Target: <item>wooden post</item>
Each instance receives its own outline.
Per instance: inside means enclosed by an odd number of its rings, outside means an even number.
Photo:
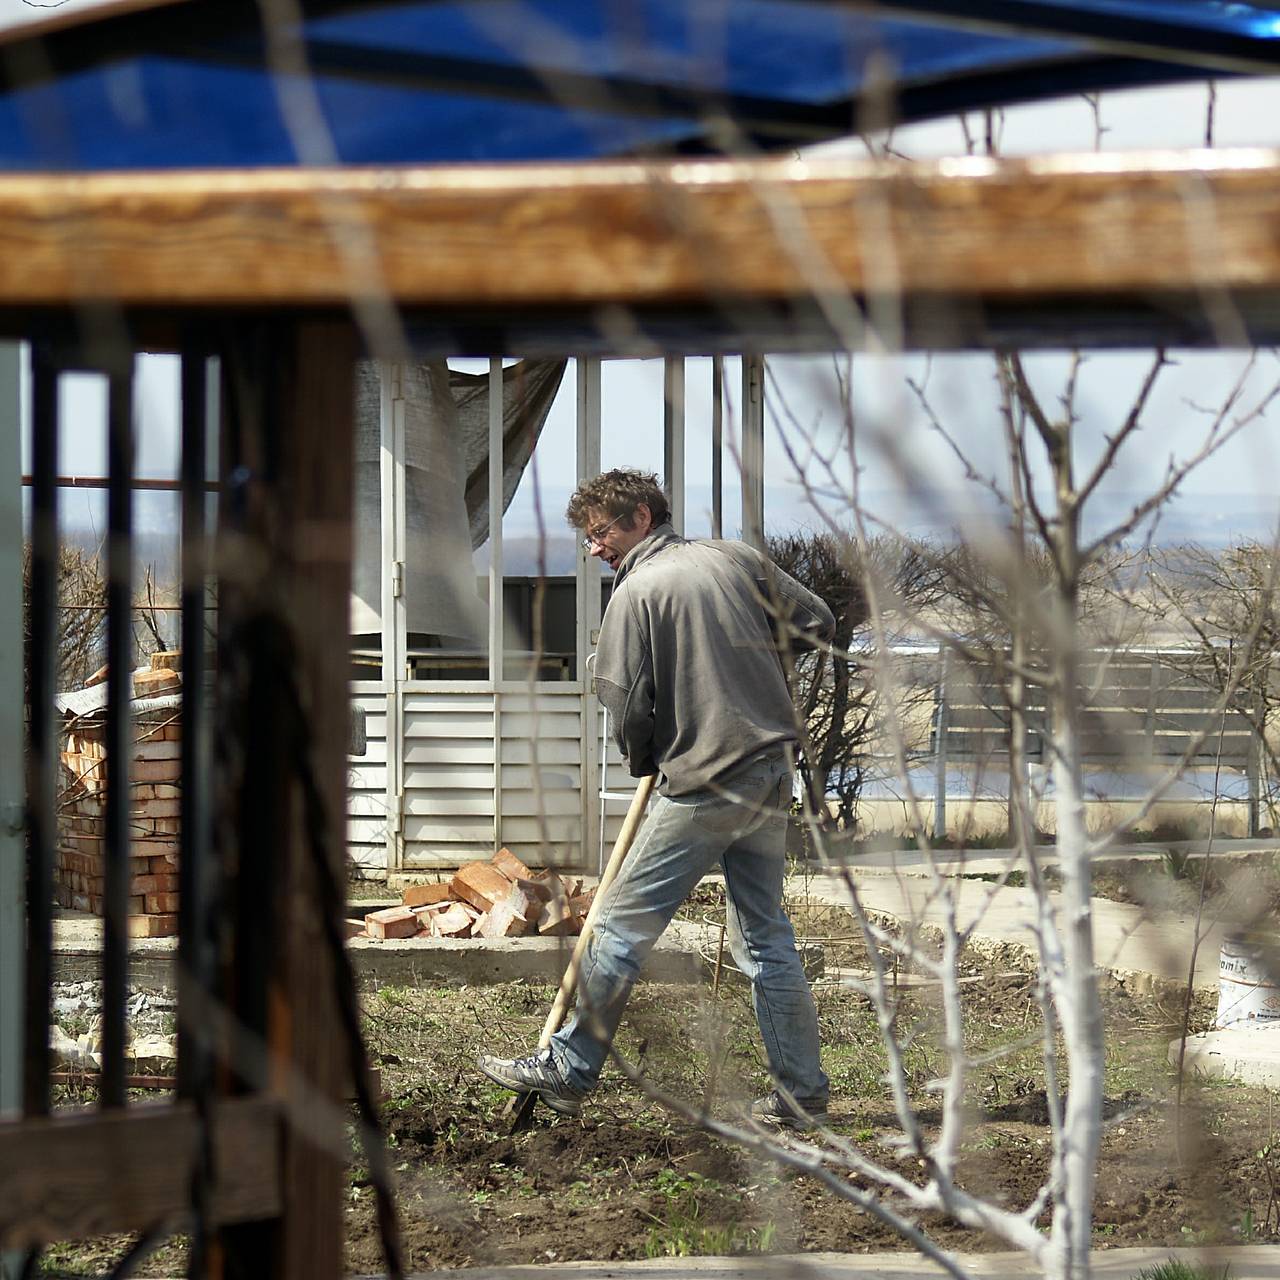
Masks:
[[[240,325],[224,347],[226,425],[222,521],[219,528],[219,765],[229,776],[236,826],[223,834],[224,852],[239,864],[229,897],[234,916],[230,989],[233,1015],[267,1050],[264,1064],[236,1049],[229,1063],[241,1086],[262,1088],[283,1102],[287,1118],[282,1145],[282,1212],[277,1218],[223,1232],[227,1274],[306,1278],[341,1276],[346,1054],[336,1009],[333,965],[322,934],[313,857],[299,815],[298,768],[310,768],[326,809],[330,873],[343,876],[347,744],[349,739],[347,619],[350,587],[355,338],[351,327],[340,319]],[[291,680],[300,692],[306,718],[303,753],[286,733],[290,708],[281,687]]]

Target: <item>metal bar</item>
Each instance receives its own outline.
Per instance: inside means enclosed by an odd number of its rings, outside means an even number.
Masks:
[[[105,734],[107,781],[105,809],[104,929],[102,1015],[102,1071],[101,1104],[107,1108],[124,1106],[126,1096],[124,1059],[126,1039],[125,1011],[128,964],[128,904],[131,802],[129,773],[132,750],[131,711],[134,646],[132,615],[132,492],[130,484],[134,462],[132,357],[120,368],[111,370],[108,380],[108,463],[107,624],[108,699]]]
[[[202,344],[188,342],[182,354],[181,381],[182,585],[181,589],[182,717],[178,981],[179,1008],[177,1078],[125,1076],[126,1088],[176,1087],[180,1098],[194,1101],[200,1125],[198,1144],[193,1152],[190,1185],[191,1219],[188,1276],[207,1275],[214,1178],[212,1135],[213,1046],[207,1020],[197,1011],[215,1006],[217,981],[215,928],[217,888],[211,843],[210,738],[206,620],[210,551],[207,502],[208,424],[217,417],[209,398],[215,393],[209,377],[209,358]]]
[[[583,864],[587,864],[588,850],[594,847],[598,852],[597,870],[602,869],[604,860],[603,839],[605,812],[603,798],[598,811],[590,792],[590,781],[604,765],[603,744],[598,757],[595,724],[598,706],[588,662],[595,645],[601,617],[601,580],[599,566],[578,543],[577,549],[577,629],[576,634],[577,674],[583,685],[583,743],[581,760],[583,832]],[[601,439],[601,395],[600,360],[589,355],[576,358],[576,478],[578,482],[596,477],[600,471]]]
[[[664,476],[665,490],[671,510],[671,520],[676,533],[683,534],[685,527],[685,404],[685,365],[683,357],[667,356],[664,361]]]
[[[32,349],[32,450],[34,478],[31,529],[30,635],[27,700],[29,721],[28,780],[27,952],[24,1051],[24,1112],[31,1117],[49,1113],[49,1030],[52,941],[53,860],[56,826],[57,751],[54,718],[57,654],[56,581],[58,550],[56,468],[58,445],[58,372],[51,352],[39,344]]]
[[[212,998],[215,979],[210,921],[213,889],[210,862],[209,724],[207,690],[206,600],[209,568],[209,535],[204,483],[207,464],[209,407],[208,357],[202,349],[190,347],[183,352],[181,369],[182,583],[181,647],[183,672],[179,892],[179,1006],[191,1007],[185,997],[206,1001]],[[178,1018],[178,1070],[180,1095],[190,1098],[209,1085],[210,1047],[193,1019]]]
[[[723,356],[712,356],[712,433],[711,456],[712,522],[712,538],[717,539],[723,538],[723,422],[724,400],[724,365]]]
[[[503,536],[504,392],[502,358],[493,356],[489,361],[488,399],[488,501],[489,523],[489,677],[494,688],[493,699],[493,827],[495,848],[502,844],[502,697],[497,688],[503,678],[505,638],[503,599]]]
[[[399,497],[403,492],[404,464],[404,434],[403,365],[379,360],[379,525],[381,557],[381,590],[380,672],[384,691],[386,764],[384,800],[388,817],[384,837],[387,872],[394,874],[402,869],[404,858],[402,787],[403,736],[400,731],[402,686],[405,679],[403,630],[400,615],[403,611],[403,551],[398,540]]]
[[[22,1100],[22,1051],[24,968],[24,866],[22,762],[23,754],[23,641],[22,494],[10,480],[0,480],[0,1113],[19,1110]],[[20,469],[21,439],[19,388],[21,349],[17,344],[0,344],[0,477],[12,476]],[[0,1256],[0,1275],[6,1263]]]
[[[110,485],[110,477],[89,477],[57,476],[55,483],[60,488],[85,489],[107,489]],[[136,491],[180,491],[184,485],[182,479],[135,478],[131,479],[131,487]],[[203,485],[208,492],[216,492],[219,487],[217,480],[204,480]],[[22,475],[22,484],[25,488],[34,485],[34,478],[29,475]]]
[[[764,551],[764,489],[763,478],[764,426],[764,361],[761,355],[743,354],[742,359],[741,464],[742,512],[742,539],[760,551]]]

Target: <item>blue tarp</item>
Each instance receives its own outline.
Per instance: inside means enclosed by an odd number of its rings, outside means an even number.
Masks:
[[[476,0],[426,3],[305,4],[301,43],[310,74],[272,73],[258,5],[169,5],[66,28],[37,41],[19,29],[0,50],[0,170],[52,170],[283,165],[297,163],[395,164],[495,160],[545,160],[797,145],[854,131],[870,66],[891,74],[893,112],[899,121],[1070,92],[1268,69],[1280,61],[1280,13],[1261,5],[1130,0],[977,0],[881,4],[879,11],[811,0]]]

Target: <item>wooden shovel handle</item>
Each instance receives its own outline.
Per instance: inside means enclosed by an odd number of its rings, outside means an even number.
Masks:
[[[583,924],[568,965],[562,977],[558,993],[545,1023],[539,1042],[539,1050],[545,1049],[564,1021],[569,1005],[575,995],[581,962],[594,928],[594,924],[607,890],[616,877],[627,855],[643,817],[656,780],[656,774],[645,776],[640,780]]]

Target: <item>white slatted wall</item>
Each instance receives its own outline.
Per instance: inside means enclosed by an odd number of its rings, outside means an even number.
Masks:
[[[387,696],[379,690],[363,692],[357,684],[352,693],[352,703],[366,710],[367,749],[365,755],[348,757],[348,816],[347,839],[349,857],[366,877],[381,878],[388,866],[388,829],[392,814],[388,804],[387,749]]]
[[[404,692],[403,787],[405,867],[413,869],[455,866],[479,858],[488,858],[494,851],[495,718],[492,692],[439,690]]]

